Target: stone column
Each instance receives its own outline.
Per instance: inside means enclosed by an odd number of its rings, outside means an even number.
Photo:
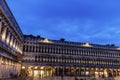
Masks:
[[[31,45],[31,50],[33,53],[33,45]]]
[[[114,77],[114,72],[112,68],[111,71],[112,77]]]
[[[5,40],[7,31],[7,27],[5,27],[3,32],[2,37],[3,42],[7,41]]]
[[[79,74],[79,76],[81,76],[81,72],[80,68],[78,68]]]
[[[6,59],[5,62],[4,69],[5,67],[4,73],[4,77],[7,78],[7,68]]]
[[[13,36],[11,36],[10,45],[13,49]]]
[[[98,77],[100,77],[100,68],[98,68]]]
[[[10,33],[9,31],[7,38],[7,43],[9,46],[10,38]]]
[[[120,70],[118,68],[118,76],[120,76]]]
[[[2,35],[1,34],[2,25],[2,21],[0,21],[0,39]]]
[[[74,67],[74,76],[77,76],[77,67]]]
[[[59,67],[57,67],[57,74],[59,77]]]
[[[35,44],[34,48],[34,52],[37,52],[37,46]]]
[[[17,42],[16,49],[18,52],[19,50],[19,42]]]
[[[44,72],[45,70],[45,76],[46,78],[47,74],[46,66]]]
[[[15,48],[18,52],[18,48],[19,44],[17,41],[16,44]]]
[[[86,69],[84,67],[84,75],[86,78],[86,73],[85,75]]]
[[[71,67],[69,67],[68,71],[69,69],[69,77],[71,74]]]
[[[116,72],[116,77],[117,75],[117,69],[115,70]]]
[[[48,67],[46,67],[46,72],[49,73]],[[48,77],[50,75],[47,74],[46,76]]]
[[[64,66],[63,68],[63,77],[64,75]]]
[[[27,48],[26,46],[26,51],[28,47],[28,51],[27,52],[31,51],[30,50],[30,47],[29,44]]]
[[[8,69],[9,71],[8,64],[8,60],[6,60],[6,77],[7,79],[9,74]]]
[[[32,76],[34,79],[34,65],[32,68]]]
[[[87,77],[90,77],[90,71],[88,67],[87,69],[88,73],[89,73]]]
[[[16,39],[13,39],[13,48],[16,49],[15,46],[16,48],[16,42],[17,44]]]
[[[37,46],[38,48],[37,49],[38,54],[39,52],[39,46]]]

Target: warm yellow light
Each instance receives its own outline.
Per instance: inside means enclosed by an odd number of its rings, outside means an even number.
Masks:
[[[115,48],[118,50],[120,50],[120,46],[119,48]]]
[[[7,61],[6,64],[8,64]]]
[[[25,66],[22,66],[22,69],[25,69]]]
[[[9,65],[11,65],[11,62],[9,62]]]
[[[41,67],[41,69],[44,69],[44,67]]]
[[[4,61],[1,62],[4,63]]]
[[[9,38],[7,38],[7,44],[9,42]]]
[[[33,66],[29,66],[28,69],[34,68],[33,67]]]
[[[5,40],[5,32],[2,36],[2,40]]]
[[[35,67],[36,70],[38,67]]]
[[[89,47],[93,47],[88,43],[84,44],[81,46]]]
[[[75,68],[78,69],[79,69],[79,67]]]
[[[40,71],[40,74],[43,75],[44,73],[44,71]]]
[[[45,39],[39,42],[49,43],[52,43],[52,41],[47,40],[49,39]]]
[[[34,77],[38,77],[39,71],[35,70],[34,71]]]
[[[27,67],[30,69],[31,69],[31,67]]]

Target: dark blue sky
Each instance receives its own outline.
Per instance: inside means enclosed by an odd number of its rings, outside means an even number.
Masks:
[[[7,0],[7,2],[23,32],[25,34],[41,35],[43,37],[50,39],[55,39],[57,40],[61,38],[65,38],[68,41],[86,42],[90,43],[105,44],[113,44],[120,45],[120,0]]]

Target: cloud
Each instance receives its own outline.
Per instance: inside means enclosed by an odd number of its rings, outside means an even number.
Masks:
[[[62,37],[69,41],[85,42],[94,43],[106,44],[111,43],[118,45],[120,44],[119,40],[120,40],[119,36],[120,32],[120,7],[119,9],[120,5],[119,6],[120,1],[118,0],[93,0],[33,0],[35,1],[29,0],[23,0],[15,1],[7,0],[8,3],[18,22],[23,31],[23,33],[28,34],[32,34],[37,35],[39,34],[44,37],[52,39],[58,39]]]

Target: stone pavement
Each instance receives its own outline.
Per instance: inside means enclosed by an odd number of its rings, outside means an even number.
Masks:
[[[62,79],[55,78],[51,78],[53,77],[49,78],[38,79],[34,79],[30,77],[17,77],[19,78],[14,79],[16,78],[12,79],[0,79],[3,80],[60,80]],[[120,80],[120,77],[116,77],[114,78],[106,78],[108,79],[103,78],[105,79],[101,78],[97,79],[93,78],[89,79],[91,78],[83,79],[77,79],[80,80]],[[65,78],[62,80],[76,80],[71,78],[69,79],[65,79]]]
[[[26,77],[18,77],[18,78],[6,79],[0,79],[3,80],[33,80],[33,79],[29,77],[30,78]]]

